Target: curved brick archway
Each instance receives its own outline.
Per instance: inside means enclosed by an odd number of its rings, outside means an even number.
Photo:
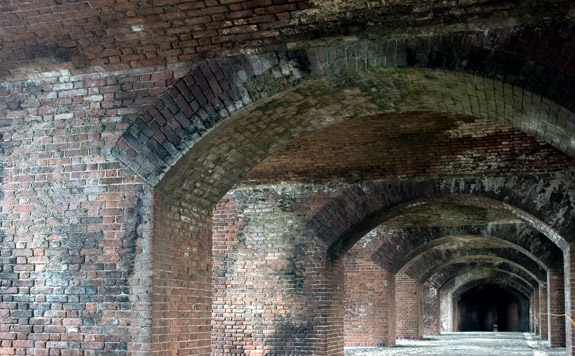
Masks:
[[[466,272],[455,277],[448,281],[438,292],[441,297],[440,315],[442,331],[453,331],[455,320],[453,320],[456,313],[454,308],[455,306],[454,300],[456,299],[455,293],[464,292],[475,287],[487,284],[506,286],[510,287],[525,295],[528,299],[533,300],[538,290],[530,284],[520,277],[508,271],[493,269],[477,269]]]
[[[453,298],[456,298],[475,287],[488,284],[508,286],[511,287],[519,292],[527,298],[532,297],[534,291],[526,288],[515,280],[508,278],[503,278],[495,276],[472,280],[466,283],[453,290],[452,295]]]
[[[407,228],[389,235],[374,254],[373,258],[382,266],[395,274],[412,260],[430,249],[447,244],[458,244],[463,248],[476,243],[484,247],[495,246],[514,248],[529,257],[542,267],[546,268],[560,264],[563,256],[561,250],[542,234],[535,232],[526,226],[516,230],[517,224],[499,224],[492,226],[468,226],[446,227],[427,227]],[[397,253],[388,253],[396,249]]]
[[[447,293],[450,295],[459,290],[464,286],[474,283],[481,283],[478,281],[483,281],[487,279],[496,279],[500,281],[509,281],[522,288],[520,289],[527,292],[526,296],[530,297],[537,287],[532,285],[522,278],[508,271],[493,269],[476,269],[461,274],[453,278],[445,283],[440,290],[443,293]]]
[[[342,64],[329,57],[331,53],[339,53],[338,45],[306,51],[300,51],[204,62],[170,89],[133,124],[118,143],[115,150],[115,155],[154,186],[176,162],[208,132],[236,111],[253,102],[246,110],[258,110],[254,107],[297,105],[297,100],[286,104],[282,98],[286,90],[305,91],[304,96],[315,89],[318,97],[322,91],[314,81],[319,77],[331,78],[330,83],[322,92],[337,92],[337,86],[344,83],[347,88],[365,89],[370,101],[375,104],[371,112],[401,112],[417,110],[432,110],[481,117],[513,127],[544,140],[573,157],[573,148],[569,138],[574,129],[572,112],[544,98],[560,103],[566,102],[553,94],[559,91],[549,91],[547,85],[539,97],[523,89],[527,86],[537,92],[542,89],[527,78],[512,81],[517,87],[491,79],[497,72],[497,60],[481,62],[473,73],[483,73],[484,77],[439,70],[381,69],[407,66],[406,58],[387,63],[387,54],[379,54],[377,48],[388,48],[389,44],[361,42],[342,49],[346,60]],[[424,54],[438,49],[429,42],[415,40],[414,44],[423,47],[415,50],[416,57],[419,50]],[[379,68],[376,73],[386,73],[383,81],[368,75],[362,75],[362,70]],[[329,124],[348,119],[334,114]],[[343,113],[352,116],[361,115],[361,110],[350,110]],[[523,68],[523,64],[513,63],[509,68]],[[300,80],[308,71],[310,80]],[[397,51],[397,43],[393,42],[393,51]],[[404,51],[415,51],[408,45]],[[321,102],[314,102],[317,109],[321,106]],[[562,89],[569,90],[570,86],[566,85]],[[298,136],[297,129],[291,135]],[[570,98],[561,92],[561,97]],[[375,91],[370,90],[375,87],[380,87]],[[417,61],[410,65],[419,65]]]
[[[486,261],[505,263],[509,263],[522,270],[538,281],[547,279],[547,271],[539,267],[531,260],[527,257],[518,253],[500,253],[495,249],[485,249],[484,251],[462,250],[447,250],[443,256],[438,256],[438,254],[431,253],[405,266],[405,273],[415,278],[421,283],[425,283],[429,277],[445,268],[454,264],[459,264]],[[433,260],[431,257],[438,258]],[[431,263],[431,265],[425,265]]]
[[[196,311],[187,306],[195,303],[182,297],[180,302],[175,302],[171,279],[178,280],[188,273],[172,273],[181,269],[194,270],[200,275],[204,275],[210,266],[209,254],[210,218],[211,209],[223,194],[247,171],[265,156],[304,132],[310,132],[354,116],[370,115],[379,110],[373,103],[371,81],[364,88],[339,90],[336,84],[335,91],[326,80],[318,80],[303,87],[283,93],[281,105],[276,101],[279,97],[265,101],[235,116],[208,134],[185,155],[156,188],[156,202],[154,250],[162,252],[155,255],[155,262],[161,270],[154,274],[155,290],[153,308],[158,316],[152,319],[154,325],[152,334],[164,342],[156,344],[158,348],[177,348],[180,330],[185,332],[186,328],[161,326],[165,317],[174,308],[187,311],[183,315],[196,315]],[[420,192],[435,191],[436,184],[439,192],[452,194],[466,191],[481,194],[475,187],[491,191],[488,196],[499,198],[502,193],[501,188],[528,192],[532,195],[548,196],[545,191],[559,187],[561,191],[568,180],[555,177],[549,179],[549,185],[538,177],[523,177],[523,181],[487,180],[480,181],[455,179],[441,182],[412,183],[395,185],[392,200],[406,195],[404,191],[411,186]],[[518,194],[515,199],[521,207],[541,215],[546,210],[553,219],[554,224],[568,224],[571,220],[564,218],[573,212],[555,200],[542,209],[535,209],[534,205],[520,199]],[[209,316],[190,327],[202,331],[194,335],[193,340],[209,340]],[[208,305],[207,283],[198,285],[189,281],[180,281],[181,290],[199,288],[197,292],[207,300],[203,304]],[[563,239],[545,224],[541,223],[536,227],[555,238],[553,242],[560,243]],[[394,73],[378,72],[383,84],[374,84],[378,87],[386,87]],[[539,220],[529,214],[521,216],[530,223]],[[320,110],[315,103],[327,103],[331,105]],[[503,209],[518,213],[508,204],[502,204]],[[199,248],[187,241],[202,241]],[[174,241],[174,231],[181,233],[181,237]],[[533,179],[540,182],[533,191]],[[193,262],[186,260],[192,255],[197,259]],[[173,152],[170,140],[165,142]],[[317,93],[313,100],[305,99]],[[170,226],[165,221],[174,221]],[[335,341],[340,337],[333,334]],[[191,345],[203,343],[194,341]],[[376,200],[382,195],[375,194]],[[564,196],[569,201],[569,193]],[[209,315],[207,308],[203,313]],[[412,89],[418,86],[408,85]],[[357,221],[353,218],[346,221]],[[309,234],[318,237],[314,232]],[[337,342],[332,344],[337,348]]]
[[[59,354],[95,353],[125,355],[166,354],[210,354],[212,206],[258,162],[294,139],[350,119],[374,115],[399,122],[413,113],[459,113],[515,128],[508,137],[524,132],[550,144],[573,158],[575,71],[572,1],[565,0],[535,1],[520,7],[515,0],[469,0],[461,8],[418,0],[408,3],[380,4],[366,12],[366,2],[352,0],[335,8],[325,1],[284,3],[267,0],[228,2],[174,0],[162,1],[6,1],[0,1],[0,78],[2,233],[2,303],[2,352],[10,354],[40,353]],[[519,188],[512,190],[513,179],[490,176],[432,177],[435,195],[476,193],[500,202],[508,209],[572,254],[575,249],[561,245],[574,237],[572,192],[573,172],[555,170],[517,178]],[[321,245],[313,265],[319,303],[313,306],[313,324],[296,328],[281,319],[265,352],[283,354],[281,335],[292,334],[290,347],[298,348],[304,334],[307,354],[341,354],[337,325],[329,324],[339,297],[332,293],[342,266],[327,257]],[[383,25],[382,32],[342,40],[321,38],[318,42],[292,43],[271,49],[268,45],[301,37],[344,31],[360,22],[359,31],[373,21]],[[260,53],[204,61],[204,54],[227,56],[236,40],[245,53]],[[396,191],[404,200],[419,196],[410,192],[409,176]],[[454,134],[468,134],[471,120],[462,120]],[[310,219],[323,205],[318,203],[303,215]],[[422,35],[405,30],[415,23]],[[300,291],[287,293],[285,299],[298,298]],[[291,206],[277,202],[276,212]],[[281,267],[291,273],[292,263]],[[556,20],[539,22],[546,15]]]
[[[210,213],[221,197],[263,158],[284,146],[293,139],[355,117],[394,112],[431,111],[455,113],[484,118],[523,130],[547,141],[567,154],[572,155],[569,137],[572,113],[547,99],[489,78],[453,72],[413,68],[381,68],[368,72],[360,69],[380,67],[382,62],[350,67],[341,72],[326,54],[329,48],[314,49],[313,56],[303,51],[204,62],[170,89],[131,126],[115,147],[114,154],[156,189],[154,245],[153,339],[155,352],[175,348],[207,350],[209,314],[207,310],[196,311],[192,305],[207,303],[209,281],[205,276],[210,267],[209,252],[211,228]],[[540,210],[519,198],[524,193],[534,194],[532,188],[519,193],[521,182],[489,181],[477,182],[455,180],[431,182],[431,191],[437,195],[465,193],[484,194],[490,199],[503,200],[501,189],[514,188],[515,199],[497,206],[520,216],[564,249],[566,243],[562,235],[573,230],[569,187],[560,186],[564,199],[545,202]],[[421,184],[403,183],[393,188],[400,198],[419,198],[423,196],[409,188],[429,193],[429,181]],[[347,249],[331,245],[335,242],[350,245],[354,242],[341,233],[331,242],[316,231],[312,234],[336,255]],[[339,335],[326,335],[326,343],[337,349]],[[173,310],[181,310],[175,321],[167,321]],[[534,185],[530,178],[524,178],[523,188]],[[189,280],[185,275],[198,275],[200,282]],[[189,324],[189,316],[202,314]],[[551,187],[542,185],[537,188],[542,192]],[[329,270],[331,262],[322,261]],[[353,44],[356,50],[365,44]],[[521,100],[516,99],[516,92],[521,93]],[[192,338],[187,330],[195,330]]]
[[[375,183],[343,191],[340,195],[329,202],[312,217],[308,227],[311,234],[318,237],[333,255],[341,254],[368,232],[387,221],[422,205],[440,202],[500,210],[507,212],[524,222],[534,229],[545,235],[561,249],[565,249],[566,242],[562,236],[571,236],[571,227],[559,228],[560,234],[548,225],[545,220],[557,224],[557,215],[544,217],[546,211],[555,210],[550,207],[536,206],[546,200],[537,198],[538,194],[546,194],[536,186],[549,188],[551,183],[535,182],[532,177],[510,178],[500,177],[494,180],[484,179],[457,179],[437,181],[386,183]],[[572,188],[564,186],[558,189],[565,191],[560,195],[565,196],[572,194]],[[529,192],[530,202],[525,199],[525,192]],[[571,222],[564,220],[562,224],[571,225]],[[343,220],[352,224],[340,224]],[[562,208],[563,212],[572,208]]]
[[[446,267],[430,276],[427,282],[437,289],[441,289],[449,283],[453,283],[456,278],[463,275],[481,272],[486,270],[491,271],[499,271],[511,274],[528,283],[532,288],[537,289],[539,285],[539,281],[527,272],[520,266],[517,266],[512,263],[496,261],[480,261],[482,262],[459,264],[460,263],[455,263]]]

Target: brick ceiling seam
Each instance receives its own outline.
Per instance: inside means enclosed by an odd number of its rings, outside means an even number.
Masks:
[[[414,179],[456,176],[546,174],[574,167],[573,159],[538,140],[517,130],[485,120],[459,115],[429,112],[414,112],[390,115],[377,115],[352,119],[291,141],[285,147],[269,156],[248,172],[242,180],[242,185],[272,184],[284,181],[331,183],[340,181],[353,182],[365,180],[390,180],[401,179],[409,174]]]
[[[494,269],[478,269],[474,270],[471,270],[455,276],[438,288],[441,291],[445,293],[450,293],[461,285],[471,281],[488,278],[505,278],[514,280],[514,281],[534,290],[539,287],[539,284],[533,284],[521,276],[509,271]]]
[[[364,7],[365,3],[353,1],[351,11],[330,7],[328,12],[323,5],[302,0],[288,5],[265,7],[258,11],[271,11],[268,15],[261,16],[256,24],[240,25],[236,22],[253,22],[253,5],[239,4],[213,4],[209,7],[202,1],[194,8],[182,1],[174,1],[170,4],[141,2],[137,5],[117,3],[112,6],[95,1],[64,4],[37,9],[27,4],[25,12],[9,6],[2,9],[6,19],[0,23],[0,44],[2,65],[0,75],[18,73],[19,68],[51,67],[51,62],[64,63],[70,62],[72,67],[88,70],[103,68],[112,70],[195,61],[216,56],[226,56],[261,49],[307,47],[314,43],[329,43],[345,35],[347,41],[368,38],[392,39],[406,42],[395,45],[406,52],[399,54],[405,64],[425,66],[461,66],[471,70],[489,60],[488,53],[497,52],[547,65],[562,73],[569,73],[570,63],[556,58],[571,42],[562,40],[552,52],[553,35],[568,37],[571,27],[560,14],[568,14],[573,5],[567,0],[550,2],[543,6],[518,6],[505,9],[507,16],[496,15],[480,21],[473,15],[469,19],[466,10],[447,15],[453,8],[446,9],[437,4],[418,3],[418,9],[427,8],[433,19],[405,21],[409,14],[402,11],[387,13],[391,8],[382,4],[370,10],[370,20],[365,19],[365,9],[352,9],[356,6]],[[477,59],[470,61],[443,53],[450,44],[457,46],[454,52],[463,56],[473,54]],[[516,76],[521,80],[526,69],[517,68]],[[309,23],[305,19],[313,18],[312,12],[320,17]],[[541,21],[545,12],[552,21]],[[326,21],[331,16],[339,17],[338,21]],[[407,23],[419,30],[405,29]],[[449,23],[443,23],[443,16],[449,16]],[[491,71],[498,71],[498,66],[490,65]],[[499,66],[512,67],[505,62]],[[509,23],[514,23],[515,27],[509,28]],[[274,13],[282,8],[281,14]],[[315,5],[316,9],[306,10]],[[214,12],[200,16],[204,12]],[[133,6],[141,7],[134,11]]]

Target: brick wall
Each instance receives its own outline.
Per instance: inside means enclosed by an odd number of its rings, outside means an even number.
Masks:
[[[0,133],[2,137],[2,232],[0,236],[2,284],[0,330],[5,354],[70,354],[98,354],[148,354],[153,340],[153,351],[160,353],[179,348],[198,354],[208,354],[210,305],[210,237],[209,200],[201,214],[170,194],[157,192],[155,202],[153,281],[151,251],[152,189],[114,157],[110,151],[125,130],[143,143],[139,154],[151,156],[149,133],[161,138],[175,158],[181,153],[167,137],[180,142],[165,116],[189,106],[189,102],[166,108],[167,96],[160,100],[155,98],[189,70],[187,64],[164,67],[143,67],[136,57],[133,64],[137,69],[81,74],[64,64],[57,71],[31,74],[22,82],[5,82],[0,88]],[[270,99],[251,129],[266,137],[256,143],[243,141],[235,135],[225,136],[230,146],[222,145],[220,151],[238,169],[228,176],[225,165],[214,169],[221,179],[205,179],[201,188],[218,198],[249,166],[279,147],[277,143],[356,115],[377,112],[382,108],[362,107],[371,97],[371,84],[386,84],[388,73],[379,72],[379,81],[362,83],[356,91],[348,91],[340,82],[336,95],[329,91],[331,84],[318,84],[284,96],[285,106],[276,106]],[[292,350],[321,348],[330,354],[340,352],[343,339],[343,287],[343,268],[341,260],[331,261],[312,248],[305,255],[317,257],[315,264],[310,261],[306,273],[317,271],[318,279],[294,305],[313,305],[318,324],[332,326],[326,331],[319,331],[321,346],[307,339],[302,346],[299,338],[286,340],[286,335],[294,333],[291,324],[278,322],[280,337],[266,336],[271,349]],[[492,198],[511,198],[510,202],[528,211],[537,205],[537,216],[561,232],[570,231],[571,211],[549,196],[547,189],[566,189],[570,175],[550,175],[546,177],[488,178],[481,182],[471,179],[450,179],[431,182],[431,192],[485,194]],[[446,96],[461,92],[465,101],[459,106],[447,101],[432,108],[486,116],[498,113],[490,105],[496,98],[506,98],[497,104],[516,97],[513,87],[479,77],[445,74],[445,78],[434,77],[435,72],[414,70],[396,73],[396,82],[410,88],[410,79],[424,87],[448,82],[456,84]],[[567,110],[520,90],[525,107],[536,106],[569,129],[570,114]],[[330,99],[321,115],[301,97],[310,87]],[[418,197],[430,186],[407,183],[388,187],[393,191],[397,187],[398,197]],[[312,117],[315,121],[301,121],[294,131],[281,114],[285,107],[302,109],[301,116]],[[135,120],[146,106],[160,103],[164,111],[145,123]],[[312,57],[326,66],[326,73],[346,71],[334,63],[317,59],[338,46],[318,49]],[[303,222],[313,219],[310,206],[298,212],[301,236],[311,237]],[[415,90],[404,97],[400,110],[422,108],[410,100],[419,96]],[[234,144],[248,148],[244,157],[238,160],[229,149]],[[357,201],[342,205],[355,213],[358,204],[368,206],[374,201]],[[522,187],[532,188],[533,201],[522,202]],[[521,127],[521,110],[508,125]],[[322,304],[304,304],[318,292]],[[520,134],[508,129],[511,138],[520,145]],[[286,215],[284,201],[272,209]],[[277,240],[285,252],[295,247]],[[529,147],[535,150],[540,143],[530,138]],[[475,87],[467,89],[465,84],[471,80],[478,80]],[[426,96],[425,102],[434,103],[437,96]],[[355,219],[335,220],[343,226]],[[567,151],[567,140],[556,144]],[[277,60],[274,64],[276,69],[287,63]],[[547,126],[536,117],[533,125]],[[134,161],[147,169],[148,161]],[[161,172],[170,167],[159,161]],[[502,84],[496,89],[486,90],[495,83]],[[291,75],[301,75],[288,65]],[[383,206],[375,204],[369,215]],[[181,93],[173,88],[166,96]],[[550,228],[540,225],[541,231],[552,232]],[[254,90],[260,97],[270,93]],[[295,329],[303,325],[303,315]],[[190,167],[183,164],[186,176]],[[282,262],[291,268],[290,259]],[[540,152],[551,154],[544,146]],[[302,119],[295,114],[292,122]],[[296,283],[293,278],[283,282]]]
[[[565,276],[565,311],[572,319],[575,315],[575,282],[572,277],[575,276],[575,246],[572,242],[565,254],[564,276]],[[575,328],[567,317],[565,321],[566,335],[566,346],[567,350],[573,350],[575,338]]]
[[[540,327],[540,334],[541,340],[549,340],[549,317],[545,314],[549,313],[548,298],[548,286],[547,281],[541,281],[539,291],[539,309],[540,313],[538,316]]]
[[[363,346],[395,346],[395,276],[372,261],[371,256],[374,250],[373,241],[370,236],[366,236],[351,249],[345,256],[345,300],[344,339],[346,347]]]
[[[213,311],[212,328],[213,354],[260,354],[264,353],[315,354],[337,355],[343,352],[343,261],[330,261],[325,251],[312,237],[304,233],[305,217],[314,203],[305,204],[314,197],[309,190],[296,188],[286,189],[237,189],[229,193],[216,207],[213,217],[214,233]]]
[[[565,320],[564,316],[557,316],[565,314],[565,294],[563,268],[559,269],[550,269],[548,272],[548,297],[547,301],[549,306],[549,313],[555,315],[549,315],[549,343],[551,347],[565,347]]]
[[[126,354],[148,354],[150,345],[151,305],[151,236],[152,196],[150,187],[111,155],[110,150],[127,126],[127,122],[156,91],[166,87],[166,80],[154,81],[155,68],[121,72],[71,75],[64,70],[23,82],[3,83],[0,87],[0,113],[2,144],[1,246],[0,331],[3,354],[67,355]]]
[[[532,331],[536,335],[540,336],[541,335],[541,331],[539,323],[539,312],[540,314],[539,306],[540,308],[539,301],[539,289],[536,289],[531,299],[532,307],[532,312],[530,316],[530,320],[532,324]]]
[[[423,333],[426,334],[436,335],[440,334],[441,330],[440,296],[439,290],[434,287],[428,283],[424,283],[423,310]]]
[[[371,28],[376,32],[405,34],[408,28],[417,27],[440,33],[450,28],[458,28],[460,24],[487,25],[496,30],[505,23],[502,18],[510,19],[511,23],[524,23],[547,17],[563,19],[558,14],[568,14],[573,5],[567,0],[527,3],[519,8],[515,1],[473,0],[455,6],[449,2],[432,5],[424,1],[397,2],[372,4],[359,0],[349,1],[335,5],[326,1],[245,0],[218,2],[208,0],[191,3],[181,0],[164,0],[151,3],[145,2],[99,0],[94,2],[60,3],[3,3],[0,9],[4,15],[0,28],[4,34],[2,60],[6,68],[1,73],[27,62],[49,66],[51,58],[73,62],[80,66],[96,66],[119,69],[188,61],[215,55],[221,55],[286,43],[328,35],[344,35]],[[534,45],[531,40],[534,36],[544,49],[554,43],[536,29],[529,28],[521,34],[503,32],[502,37],[511,37],[512,53],[531,50]],[[454,40],[464,46],[481,42],[459,38]],[[443,59],[439,53],[430,58],[440,63]],[[474,54],[483,60],[484,52],[479,50]],[[570,64],[567,57],[559,65],[565,67]],[[412,53],[410,60],[417,61],[421,57]],[[440,45],[452,39],[447,36],[443,37]],[[470,65],[483,62],[477,58]],[[502,39],[497,39],[497,43],[507,43]]]
[[[423,296],[424,290],[423,285],[413,278],[402,272],[395,275],[396,299],[396,338],[420,339],[423,335]]]
[[[152,289],[152,322],[151,329],[152,355],[176,354],[197,355],[210,355],[210,341],[211,293],[212,295],[211,280],[212,263],[211,256],[212,245],[211,238],[211,216],[203,216],[182,206],[179,201],[164,195],[160,192],[155,192],[154,203],[154,238],[153,247],[154,251]]]

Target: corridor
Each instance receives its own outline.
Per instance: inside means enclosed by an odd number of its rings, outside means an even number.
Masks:
[[[345,349],[345,356],[393,356],[397,355],[454,356],[489,356],[493,355],[502,356],[565,356],[565,349],[549,349],[546,342],[542,342],[536,337],[529,333],[513,333],[507,332],[503,333],[481,332],[467,332],[463,333],[446,333],[439,335],[427,336],[422,340],[397,340],[397,347],[369,348],[354,347]]]

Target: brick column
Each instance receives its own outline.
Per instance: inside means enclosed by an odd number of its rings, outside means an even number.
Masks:
[[[344,337],[346,347],[358,347],[391,346],[395,344],[395,292],[394,283],[395,275],[388,272],[372,261],[371,256],[374,251],[370,248],[363,248],[363,244],[358,244],[345,255],[345,300]]]
[[[564,266],[565,288],[565,303],[566,313],[575,319],[575,276],[575,243],[571,242],[569,245],[567,250],[564,255]],[[567,317],[565,325],[566,329],[566,354],[569,356],[575,355],[575,344],[574,340],[575,336],[575,331],[571,323]]]
[[[548,297],[549,313],[551,314],[560,315],[565,313],[565,286],[563,272],[563,268],[558,269],[550,269],[548,272]],[[549,345],[553,348],[565,347],[565,317],[550,316],[549,317]]]
[[[539,316],[540,312],[539,297],[539,289],[535,290],[532,296],[532,301],[533,309],[531,317],[534,327],[533,326],[533,331],[536,335],[540,335],[540,327]],[[537,322],[535,322],[535,318],[537,318]]]
[[[403,273],[398,273],[395,278],[396,294],[396,336],[400,338],[415,338],[420,339],[423,335],[423,310],[422,306],[423,294],[423,285],[419,283],[414,279]]]
[[[424,284],[423,310],[423,314],[424,334],[436,335],[440,334],[441,328],[440,298],[439,291],[430,284]]]
[[[278,193],[272,190],[252,191],[237,190],[229,193],[220,201],[213,214],[213,275],[206,281],[213,281],[211,337],[211,355],[229,355],[233,354],[255,356],[264,354],[289,355],[302,354],[324,356],[343,356],[344,346],[344,258],[334,259],[328,256],[324,248],[305,232],[305,218],[290,209],[275,207],[293,199],[290,191]]]
[[[153,247],[154,251],[152,287],[153,291],[152,308],[152,355],[180,354],[193,355],[210,355],[210,342],[212,259],[211,218],[180,208],[176,201],[156,193],[155,198]]]
[[[540,330],[540,334],[541,340],[548,340],[549,335],[548,332],[548,326],[549,316],[544,314],[548,313],[548,304],[547,300],[548,298],[548,294],[547,281],[541,281],[539,287],[539,315],[538,315]]]
[[[440,332],[444,331],[447,332],[452,332],[453,330],[452,322],[451,305],[451,295],[443,290],[441,290],[439,294],[440,306]]]
[[[451,322],[452,327],[451,331],[454,332],[460,331],[459,326],[459,311],[457,307],[457,304],[452,295],[450,295],[450,299],[451,301],[450,305],[451,309]]]

